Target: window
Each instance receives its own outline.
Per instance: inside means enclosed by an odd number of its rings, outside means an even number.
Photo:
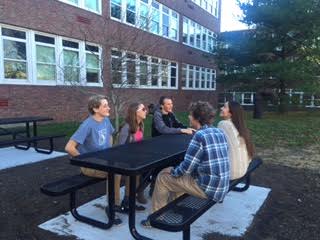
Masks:
[[[204,51],[212,53],[215,49],[216,45],[216,34],[206,28],[195,22],[185,17],[183,17],[183,43],[185,44]]]
[[[179,41],[179,14],[171,9],[160,3],[154,0],[110,0],[110,12],[111,18],[115,20],[119,20],[124,23],[129,24],[142,29],[148,31],[152,33],[175,41]]]
[[[161,63],[161,86],[168,86],[169,72],[169,62],[165,60],[162,60]]]
[[[55,39],[52,37],[50,37],[38,34],[35,34],[36,50],[36,72],[37,80],[41,80],[39,81],[45,80],[54,81],[56,78],[56,66],[55,45]]]
[[[140,20],[138,26],[139,27],[144,30],[148,30],[149,28],[148,10],[148,0],[141,0],[140,3]]]
[[[126,84],[133,85],[136,83],[136,58],[135,54],[127,53],[126,56],[126,77],[127,79]]]
[[[178,25],[179,27],[178,20],[179,22],[178,18],[178,14],[177,13],[172,11],[172,15],[170,25],[170,38],[176,40],[178,40]]]
[[[139,82],[141,86],[149,85],[148,84],[148,57],[146,56],[140,56],[140,67]]]
[[[89,83],[99,83],[100,79],[100,60],[99,47],[86,44],[85,46],[86,54],[86,81]]]
[[[154,86],[158,86],[159,71],[158,60],[157,58],[152,58],[151,61],[151,85]]]
[[[100,52],[100,48],[96,45],[91,44],[76,40],[64,39],[62,37],[47,34],[36,31],[0,25],[0,83],[19,84],[50,85],[54,85],[66,83],[70,84],[74,83],[79,84],[101,86],[100,65],[101,59]]]
[[[162,35],[166,37],[169,37],[169,9],[165,7],[163,7],[162,10]]]
[[[127,81],[128,85],[132,87],[151,88],[177,89],[177,70],[178,66],[176,62],[172,62],[168,60],[159,58],[142,55],[135,53],[127,53],[124,51],[112,50],[111,55],[111,73],[112,81],[115,87],[128,87],[122,84]],[[125,56],[124,58],[120,56]]]
[[[181,83],[183,87],[187,87],[187,66],[186,64],[182,64],[182,70]]]
[[[209,13],[218,18],[218,0],[191,0],[200,7],[207,11]]]
[[[121,84],[122,82],[122,55],[121,51],[116,50],[112,50],[111,53],[111,72],[112,78],[111,76],[112,82],[112,83],[117,84]]]
[[[188,34],[189,36],[188,31],[188,20],[187,18],[183,18],[183,43],[189,44],[188,41]]]
[[[153,1],[151,15],[151,32],[157,34],[161,33],[160,32],[160,14],[158,8],[159,10],[159,4],[157,4],[157,3]]]
[[[111,0],[111,16],[120,20],[121,18],[121,6],[122,0]]]
[[[101,14],[101,0],[60,0],[60,1],[79,7],[96,13]]]
[[[192,89],[199,90],[215,90],[215,70],[203,67],[190,65],[188,64],[182,64],[182,87],[183,89],[194,90]]]
[[[71,41],[65,40],[62,41],[63,49],[63,62],[64,62],[63,66],[64,81],[70,83],[80,82],[80,71],[79,50],[79,43]]]
[[[135,22],[136,14],[136,1],[134,0],[127,0],[126,13],[126,21],[127,23],[135,25],[136,21]]]
[[[4,79],[22,79],[27,80],[28,76],[27,75],[27,61],[26,38],[26,33],[22,31],[14,30],[6,28],[2,28],[3,45]]]
[[[172,87],[176,87],[177,79],[177,67],[176,63],[172,62],[171,63],[170,79],[170,86]]]

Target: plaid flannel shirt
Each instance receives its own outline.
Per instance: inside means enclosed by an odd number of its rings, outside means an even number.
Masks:
[[[222,201],[228,191],[229,185],[230,171],[227,140],[222,130],[204,125],[201,129],[196,132],[189,145],[183,161],[171,171],[172,176],[177,177],[187,174],[191,175],[197,182],[199,186],[206,194],[209,199],[212,199],[218,202]]]

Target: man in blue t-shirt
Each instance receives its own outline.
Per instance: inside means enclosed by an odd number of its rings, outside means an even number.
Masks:
[[[77,130],[71,137],[65,147],[66,152],[73,156],[77,156],[84,153],[93,152],[101,150],[108,148],[112,146],[112,136],[114,129],[109,119],[110,112],[110,108],[107,100],[105,96],[99,95],[91,96],[88,103],[88,110],[90,115],[80,126]],[[85,175],[93,177],[102,178],[107,178],[107,172],[97,170],[89,168],[82,167],[81,172]],[[120,175],[115,175],[115,204],[118,205],[120,204]]]

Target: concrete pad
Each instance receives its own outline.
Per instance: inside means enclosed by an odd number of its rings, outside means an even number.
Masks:
[[[251,224],[255,215],[266,199],[271,189],[254,186],[252,186],[246,191],[241,193],[237,192],[229,192],[222,204],[216,204],[203,215],[195,222],[191,226],[191,240],[202,240],[203,234],[216,232],[225,235],[238,237],[243,236]],[[68,236],[72,235],[82,240],[120,240],[133,239],[130,234],[128,227],[128,216],[123,214],[118,214],[124,224],[118,226],[114,226],[108,230],[103,230],[80,222],[74,219],[69,212],[43,223],[38,227],[62,235]],[[143,212],[138,212],[136,216],[136,228],[139,233],[153,239],[170,240],[175,240],[182,239],[182,233],[173,233],[155,229],[145,229],[140,225],[140,221],[146,218],[150,209],[150,198],[147,205],[147,210]],[[103,210],[106,205],[106,198],[103,196],[79,207],[79,212],[102,221],[108,221]],[[123,196],[123,187],[120,192]]]
[[[45,154],[36,152],[34,148],[30,148],[27,150],[21,150],[17,149],[14,147],[9,147],[7,148],[0,148],[0,170],[4,169],[18,166],[37,162],[62,156],[66,155],[66,153],[62,152],[58,152],[54,151],[50,154]]]

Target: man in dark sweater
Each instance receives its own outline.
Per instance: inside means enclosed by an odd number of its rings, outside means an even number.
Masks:
[[[155,110],[152,123],[152,137],[161,136],[159,135],[168,134],[177,134],[181,133],[188,134],[192,134],[194,129],[188,128],[180,122],[178,121],[173,112],[173,103],[171,98],[166,96],[161,96],[159,102],[160,107],[159,108]]]

